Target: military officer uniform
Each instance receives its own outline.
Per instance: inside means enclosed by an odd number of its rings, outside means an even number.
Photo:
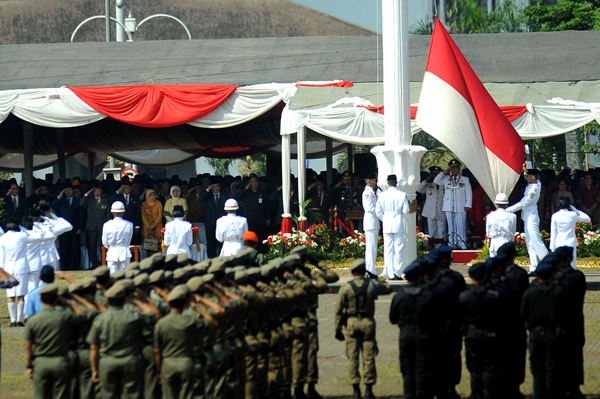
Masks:
[[[120,216],[116,216],[111,220],[107,221],[102,228],[102,244],[109,249],[106,254],[107,266],[111,269],[111,273],[123,270],[129,264],[131,255],[130,246],[134,228],[132,223],[124,219]],[[118,213],[125,211],[124,203],[117,201],[112,204],[111,212]]]
[[[190,247],[193,243],[192,223],[183,220],[183,208],[177,204],[172,211],[174,219],[165,225],[164,242],[167,248],[166,255],[183,253],[191,257]],[[176,217],[174,215],[182,215]]]
[[[376,262],[378,243],[380,223],[376,213],[377,193],[375,189],[368,185],[366,185],[362,195],[362,204],[364,211],[363,224],[363,228],[365,232],[365,254],[366,268],[367,272],[375,275],[377,274],[375,262]],[[367,176],[367,179],[376,179],[375,175]]]
[[[486,218],[486,235],[490,241],[489,248],[489,257],[495,257],[499,248],[505,243],[514,241],[516,229],[516,217],[513,213],[507,212],[504,208],[508,203],[508,197],[503,193],[499,193],[495,199],[495,203],[501,207],[489,213]]]
[[[445,174],[441,172],[434,178],[434,183],[444,188],[444,195],[442,209],[446,215],[448,225],[449,241],[450,245],[454,248],[466,249],[466,212],[465,208],[472,208],[472,191],[469,179],[460,174],[454,175]],[[461,163],[458,160],[454,159],[449,162],[449,167],[460,167]]]
[[[346,212],[356,207],[360,207],[361,191],[354,189],[351,184],[352,175],[347,171],[342,174],[343,184],[340,186],[335,188],[332,200],[332,207],[337,206],[337,215],[340,220],[345,223]],[[340,226],[340,233],[346,236],[346,231]]]
[[[525,189],[524,195],[520,202],[507,208],[507,212],[516,212],[521,210],[521,217],[525,224],[524,228],[525,232],[527,249],[530,260],[529,272],[534,272],[539,261],[547,255],[548,251],[541,239],[539,227],[540,222],[537,203],[540,197],[542,187],[540,180],[536,180],[529,183]],[[539,170],[531,169],[526,172],[530,175],[539,177]]]
[[[577,248],[578,244],[575,232],[577,222],[586,223],[591,223],[591,217],[572,206],[570,209],[561,209],[552,215],[551,220],[550,251],[555,251],[557,247],[568,246],[572,248],[572,255],[571,267],[576,270],[577,252]]]
[[[70,397],[69,385],[71,376],[68,354],[71,335],[71,329],[94,317],[95,313],[92,309],[84,314],[80,314],[56,305],[43,308],[41,312],[31,317],[25,327],[24,338],[33,348],[31,354],[32,364],[27,364],[27,368],[33,370],[34,398],[39,399],[50,397],[61,399],[66,399]],[[40,291],[42,297],[53,297],[53,303],[58,297],[58,287],[52,284],[43,287]]]
[[[375,358],[378,353],[374,315],[375,309],[375,301],[379,295],[386,295],[392,292],[391,288],[385,281],[365,278],[365,259],[358,259],[353,261],[350,268],[354,279],[347,283],[340,289],[338,301],[336,305],[334,325],[336,329],[336,339],[346,339],[346,353],[349,360],[349,367],[350,381],[354,388],[355,397],[360,397],[360,388],[361,376],[359,372],[359,355],[362,350],[364,368],[363,379],[367,387],[364,395],[369,398],[373,398],[372,387],[376,382],[377,378]],[[345,325],[345,334],[341,333]]]
[[[377,216],[383,223],[384,255],[385,268],[382,275],[392,279],[399,279],[403,271],[403,241],[404,229],[403,214],[409,213],[409,204],[405,193],[396,187],[396,176],[391,174],[388,178],[389,188],[381,193],[378,197],[376,205],[376,212]]]
[[[105,399],[111,399],[117,397],[124,398],[139,399],[143,388],[141,349],[143,332],[146,325],[152,323],[152,316],[148,314],[141,314],[127,310],[121,305],[110,305],[110,300],[124,301],[126,297],[126,290],[122,285],[116,284],[107,291],[105,295],[109,303],[109,307],[106,312],[96,317],[86,341],[90,346],[92,352],[96,351],[100,354],[99,369],[95,369],[92,363],[92,374],[99,373],[100,383],[100,398]]]
[[[444,238],[446,233],[446,217],[442,208],[445,188],[431,181],[427,181],[432,178],[430,177],[427,179],[422,181],[417,188],[418,193],[425,195],[425,202],[421,213],[423,217],[427,218],[428,235],[433,238]],[[441,172],[441,168],[437,166],[433,166],[429,168],[430,173],[436,175]]]
[[[224,208],[228,213],[217,220],[216,227],[216,237],[218,241],[223,243],[220,256],[228,256],[237,254],[240,251],[244,249],[243,242],[243,236],[246,231],[248,231],[248,226],[246,218],[236,215],[235,212],[238,208],[237,201],[231,198],[226,201]]]
[[[170,292],[167,299],[171,308],[171,312],[157,321],[154,331],[154,344],[157,356],[161,360],[161,364],[157,364],[162,379],[163,399],[191,398],[193,393],[194,363],[192,356],[196,339],[198,339],[199,331],[208,327],[209,323],[201,317],[192,317],[184,315],[182,311],[187,306],[191,292],[187,286],[179,285]]]

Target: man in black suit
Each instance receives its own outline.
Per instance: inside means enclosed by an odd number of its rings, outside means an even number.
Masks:
[[[199,198],[199,201],[206,203],[206,211],[204,221],[206,227],[207,245],[207,254],[209,258],[217,257],[220,252],[221,243],[216,238],[216,220],[225,214],[224,205],[227,198],[221,191],[221,186],[220,181],[216,179],[212,179],[210,184],[207,190],[203,190]]]
[[[102,236],[102,230],[104,223],[108,220],[110,208],[108,198],[102,197],[103,190],[97,182],[84,196],[80,202],[80,206],[86,210],[87,218],[85,225],[85,229],[87,233],[89,257],[92,269],[98,267],[101,261],[99,251],[102,246],[101,240]]]
[[[141,216],[139,198],[132,194],[131,183],[128,181],[124,181],[123,184],[115,194],[110,197],[109,204],[109,208],[115,201],[121,201],[125,206],[125,212],[122,217],[134,225],[134,234],[130,245],[140,245],[141,243],[140,229],[141,223]]]
[[[239,214],[247,218],[248,225],[248,230],[255,232],[259,239],[258,246],[262,248],[262,241],[267,238],[267,228],[271,223],[269,209],[269,201],[267,192],[259,188],[259,180],[256,174],[252,174],[248,183],[242,191],[238,193],[235,198],[244,210]]]
[[[307,217],[308,226],[320,223],[327,223],[329,219],[329,210],[331,203],[331,199],[329,195],[325,190],[325,185],[323,180],[319,177],[317,177],[316,181],[309,186],[306,198],[311,200]]]
[[[5,221],[12,219],[16,219],[21,221],[24,216],[27,216],[27,206],[26,201],[24,197],[19,196],[20,188],[16,183],[11,183],[8,191],[4,200],[5,202]]]
[[[80,269],[80,241],[81,237],[80,218],[82,210],[80,208],[80,199],[73,196],[73,189],[69,184],[61,191],[59,195],[51,204],[51,208],[55,211],[56,215],[65,219],[74,227],[71,230],[58,236],[59,244],[59,250],[62,270],[76,270]]]

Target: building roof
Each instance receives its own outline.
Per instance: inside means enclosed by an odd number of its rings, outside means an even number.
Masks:
[[[269,82],[294,82],[300,80],[325,80],[340,79],[356,82],[381,82],[381,47],[376,36],[319,36],[267,38],[159,41],[124,43],[106,43],[102,42],[8,45],[0,46],[0,90],[26,88],[77,86],[133,85],[151,81],[157,84],[194,83],[247,85]],[[564,32],[452,35],[455,41],[483,82],[488,83],[521,83],[597,81],[597,55],[600,51],[600,32],[568,31]],[[421,82],[424,71],[431,36],[410,36],[410,82]]]

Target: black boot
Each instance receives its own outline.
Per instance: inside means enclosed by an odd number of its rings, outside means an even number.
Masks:
[[[373,392],[372,389],[373,385],[372,384],[368,384],[366,385],[365,394],[365,398],[370,399],[375,399],[376,397]]]
[[[353,384],[353,388],[354,390],[353,394],[353,398],[356,398],[361,399],[362,397],[362,396],[360,388],[360,384]]]
[[[293,399],[307,399],[307,398],[303,390],[303,386],[299,386],[299,387],[294,388],[294,394]]]
[[[308,393],[307,391],[308,397],[310,399],[323,399],[323,398],[316,390],[315,385],[314,383],[310,383],[308,386]]]

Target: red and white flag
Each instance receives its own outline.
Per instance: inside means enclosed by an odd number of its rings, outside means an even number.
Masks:
[[[458,156],[471,171],[491,199],[500,192],[510,195],[521,173],[524,157],[524,142],[485,88],[440,21],[436,18],[415,122],[426,132],[445,145]]]

